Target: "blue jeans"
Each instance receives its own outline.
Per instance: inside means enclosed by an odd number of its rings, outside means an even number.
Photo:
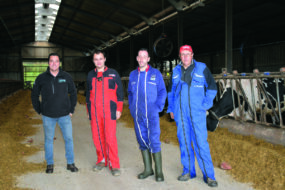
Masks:
[[[71,164],[74,163],[73,139],[72,134],[72,124],[71,119],[69,115],[56,118],[53,118],[42,115],[45,139],[45,157],[47,164],[47,165],[54,164],[53,155],[53,149],[54,137],[56,124],[57,122],[60,127],[65,143],[65,155],[67,162],[67,164]]]

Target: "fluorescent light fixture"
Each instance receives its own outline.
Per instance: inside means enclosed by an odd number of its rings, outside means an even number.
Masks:
[[[51,20],[55,20],[56,16],[49,16],[46,18],[49,18]]]
[[[61,0],[35,0],[35,41],[48,41],[57,15],[58,11],[60,6]]]
[[[41,4],[35,4],[35,8],[37,8],[35,9],[40,8],[44,6]]]
[[[54,4],[50,4],[49,7],[56,10],[56,12],[59,8],[59,5]]]

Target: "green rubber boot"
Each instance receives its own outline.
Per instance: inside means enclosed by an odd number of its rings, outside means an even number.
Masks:
[[[144,165],[144,171],[138,175],[138,179],[144,179],[154,174],[152,167],[152,161],[150,152],[147,150],[141,151],[142,153],[142,154]]]
[[[151,154],[153,155],[153,157],[155,164],[155,178],[157,182],[165,181],[164,180],[164,176],[162,170],[162,161],[161,152],[159,152]]]

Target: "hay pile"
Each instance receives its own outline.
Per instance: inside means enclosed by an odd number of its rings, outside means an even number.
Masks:
[[[85,105],[86,103],[86,97],[85,96],[81,94],[77,94],[77,100],[79,104]]]
[[[30,98],[30,91],[25,91],[23,90],[16,93],[12,96],[3,100],[0,104],[0,171],[0,189],[20,189],[13,186],[16,184],[15,177],[28,172],[43,170],[45,166],[44,167],[44,163],[40,164],[29,163],[25,162],[23,158],[33,154],[39,150],[39,148],[34,146],[33,145],[32,139],[27,139],[27,137],[32,135],[36,133],[36,129],[31,125],[41,123],[41,121],[39,120],[32,119],[32,116],[36,114],[32,109]]]
[[[285,189],[285,147],[280,145],[274,145],[258,139],[252,136],[244,136],[231,133],[227,129],[219,128],[215,133],[209,133],[209,142],[213,159],[214,165],[219,166],[221,162],[226,161],[231,165],[233,169],[228,172],[236,179],[241,182],[252,183],[255,188],[260,189],[277,189],[275,190]]]
[[[252,136],[245,136],[234,134],[223,128],[219,128],[214,132],[208,132],[208,141],[210,145],[211,153],[213,161],[215,167],[220,167],[222,162],[226,162],[231,165],[232,169],[227,171],[230,174],[239,182],[248,183],[252,184],[255,189],[263,189],[278,190],[285,189],[285,147],[278,145],[274,145],[258,139]],[[161,132],[161,141],[167,143],[178,145],[178,140],[176,134],[176,127],[175,122],[169,122],[170,119],[168,114],[166,114],[160,118]],[[127,105],[125,105],[120,121],[126,122],[128,127],[133,127],[133,120],[131,116]]]

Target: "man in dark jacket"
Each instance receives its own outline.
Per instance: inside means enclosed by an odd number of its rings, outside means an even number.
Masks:
[[[72,125],[71,118],[75,108],[77,102],[77,98],[76,89],[73,81],[70,75],[59,68],[60,62],[59,55],[56,53],[51,53],[49,56],[49,66],[47,69],[47,71],[41,74],[36,78],[31,95],[33,107],[37,113],[42,115],[43,124],[45,137],[45,157],[47,164],[46,173],[53,173],[54,162],[53,157],[53,144],[56,122],[60,126],[65,143],[65,148],[67,163],[67,170],[70,170],[72,172],[77,172],[78,170],[74,163],[73,139],[72,134]],[[41,94],[41,101],[38,99]]]

